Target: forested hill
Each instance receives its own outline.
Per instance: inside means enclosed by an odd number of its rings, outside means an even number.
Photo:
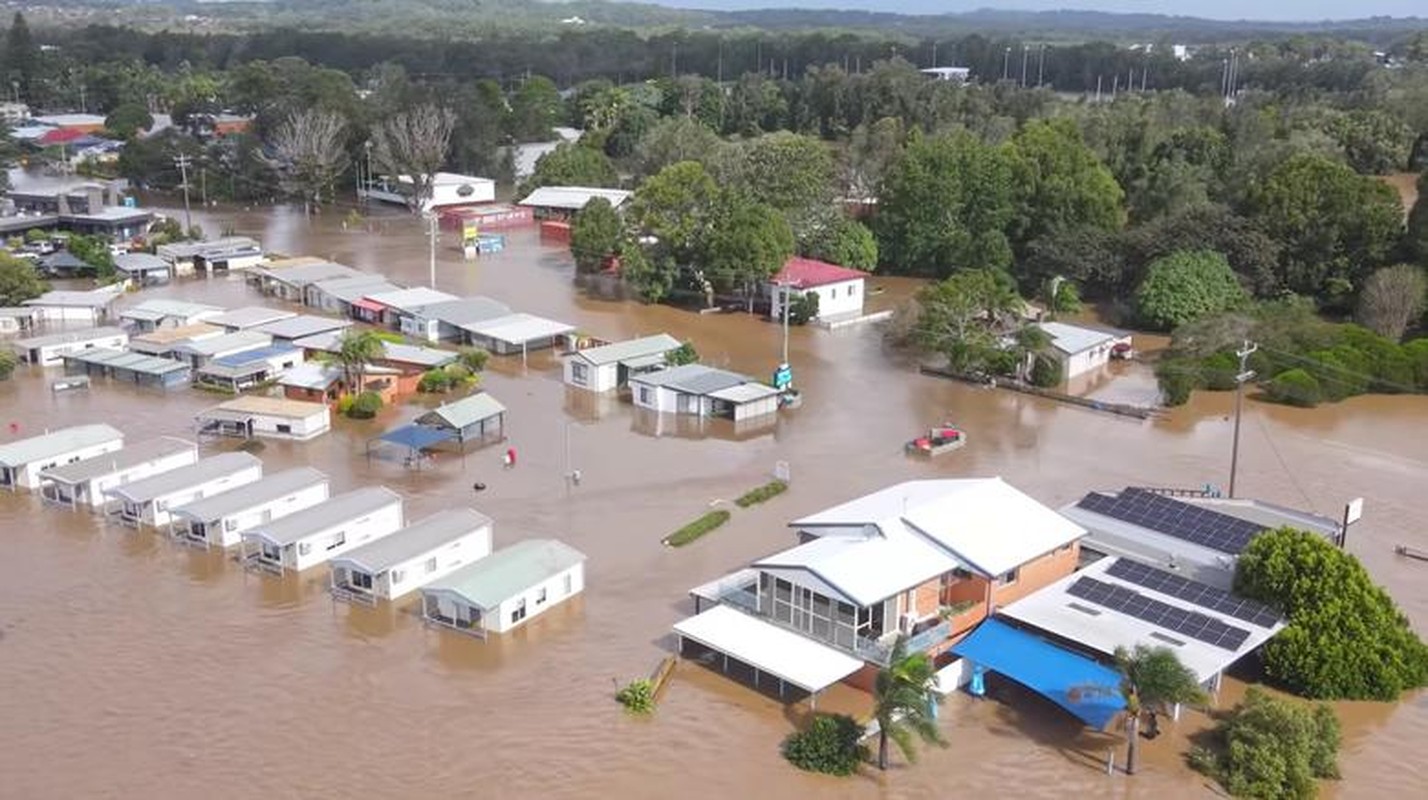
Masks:
[[[665,0],[657,4],[595,0],[286,0],[223,2],[188,0],[73,0],[61,3],[19,3],[35,25],[121,24],[150,29],[165,28],[216,31],[284,27],[450,37],[500,30],[551,29],[598,25],[645,29],[753,28],[775,30],[841,29],[914,37],[979,33],[1031,36],[1049,40],[1106,39],[1141,40],[1165,36],[1198,43],[1300,34],[1329,34],[1382,43],[1428,27],[1428,19],[1375,18],[1326,22],[1247,22],[1152,14],[1125,14],[1070,10],[1033,12],[985,9],[960,13],[913,15],[875,11],[779,8],[725,11],[676,8],[682,0]]]

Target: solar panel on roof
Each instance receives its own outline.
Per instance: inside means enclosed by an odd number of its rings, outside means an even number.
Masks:
[[[1200,613],[1179,608],[1141,594],[1128,588],[1083,576],[1066,588],[1068,594],[1205,643],[1236,652],[1249,636],[1249,631],[1229,625]]]
[[[1188,503],[1144,489],[1131,487],[1114,496],[1091,492],[1077,503],[1078,507],[1236,556],[1265,528],[1261,525]]]
[[[1214,587],[1191,580],[1155,567],[1121,558],[1107,568],[1106,574],[1146,588],[1226,615],[1265,628],[1271,627],[1279,621],[1280,617],[1275,611],[1256,601],[1234,595]]]

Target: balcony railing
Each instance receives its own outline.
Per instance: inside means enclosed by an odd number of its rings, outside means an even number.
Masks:
[[[718,602],[775,626],[881,666],[888,665],[897,637],[896,633],[890,633],[876,639],[857,635],[852,644],[825,639],[791,623],[759,611],[757,596],[746,586],[722,587],[718,595]],[[952,631],[951,622],[944,621],[908,638],[906,649],[908,653],[925,651],[948,638]]]

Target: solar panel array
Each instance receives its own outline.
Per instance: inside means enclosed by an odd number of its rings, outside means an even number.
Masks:
[[[1237,650],[1251,634],[1246,630],[1228,625],[1206,615],[1173,606],[1146,596],[1128,588],[1087,577],[1081,577],[1066,589],[1071,595],[1191,638],[1233,652]]]
[[[1078,507],[1232,555],[1238,555],[1254,537],[1264,530],[1264,526],[1140,488],[1128,488],[1114,496],[1097,493],[1089,493],[1078,502]]]
[[[1261,627],[1270,628],[1281,619],[1276,612],[1259,602],[1240,597],[1214,587],[1144,564],[1121,558],[1106,569],[1106,574],[1146,588],[1249,623]]]

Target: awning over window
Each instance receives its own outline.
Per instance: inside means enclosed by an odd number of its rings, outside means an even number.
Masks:
[[[377,302],[363,298],[352,302],[351,305],[369,312],[379,314],[384,311],[385,306]]]
[[[862,661],[832,648],[723,605],[719,605],[676,624],[673,628],[679,635],[743,662],[762,672],[776,677],[810,692],[816,692],[845,678],[864,666]]]
[[[970,635],[952,648],[953,653],[981,666],[1005,676],[1044,696],[1096,729],[1103,729],[1125,706],[1119,691],[1120,677],[1118,672],[1096,661],[1058,646],[1048,641],[995,619],[988,619]]]

